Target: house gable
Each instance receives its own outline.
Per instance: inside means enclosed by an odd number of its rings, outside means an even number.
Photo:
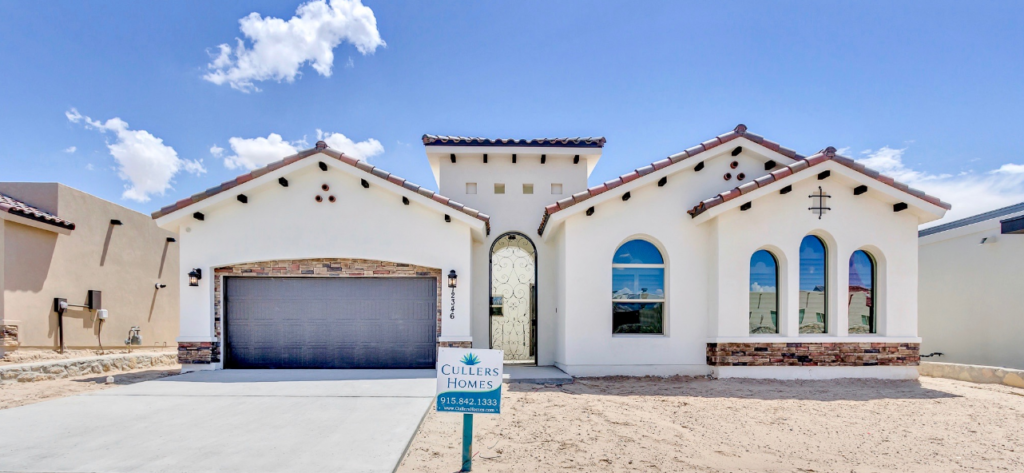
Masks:
[[[173,230],[183,221],[197,218],[197,214],[202,214],[201,218],[206,219],[208,213],[214,213],[220,208],[231,205],[244,205],[263,190],[277,186],[287,187],[288,175],[310,168],[319,168],[316,172],[340,171],[358,179],[355,185],[378,186],[396,195],[399,205],[415,203],[427,207],[447,220],[457,221],[467,225],[472,229],[475,238],[483,238],[489,231],[489,216],[382,170],[363,161],[359,161],[326,147],[323,142],[319,142],[316,148],[304,151],[244,175],[157,211],[151,214],[159,226]],[[326,193],[322,198],[327,199]]]
[[[545,236],[545,230],[548,225],[555,225],[573,215],[647,185],[657,183],[662,186],[662,179],[669,179],[672,175],[688,170],[702,173],[701,179],[722,179],[727,174],[726,183],[734,179],[740,181],[753,179],[773,169],[793,163],[805,158],[794,151],[748,131],[745,125],[740,124],[732,131],[621,176],[568,197],[546,207],[538,231],[539,235]],[[723,172],[704,172],[704,167],[717,160],[739,163],[743,160],[754,161],[757,165],[731,168]],[[587,205],[576,205],[593,198]]]
[[[753,200],[773,192],[779,192],[796,182],[811,178],[822,180],[831,178],[846,183],[856,195],[866,194],[894,205],[894,211],[910,210],[924,223],[941,218],[949,208],[949,204],[864,167],[851,159],[836,155],[834,148],[830,147],[814,155],[773,171],[766,175],[702,201],[688,212],[698,225],[734,208],[752,205]]]

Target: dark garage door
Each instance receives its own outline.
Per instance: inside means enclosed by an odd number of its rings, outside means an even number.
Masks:
[[[436,352],[437,282],[432,278],[254,278],[226,278],[225,354],[227,368],[434,368]]]

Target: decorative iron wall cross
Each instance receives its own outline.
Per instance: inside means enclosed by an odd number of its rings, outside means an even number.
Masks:
[[[820,185],[817,192],[808,196],[812,199],[812,207],[808,207],[810,211],[821,219],[824,214],[832,208],[825,206],[825,199],[832,197],[823,191]]]

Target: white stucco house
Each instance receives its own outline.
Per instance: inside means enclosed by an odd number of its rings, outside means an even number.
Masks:
[[[919,272],[919,309],[924,353],[943,353],[930,361],[1024,369],[1024,279],[1021,268],[1024,257],[1024,202],[928,228],[919,232],[920,257]]]
[[[949,205],[835,154],[831,147],[806,157],[740,127],[595,187],[587,181],[601,157],[605,138],[514,140],[424,135],[423,143],[439,192],[434,192],[320,144],[153,213],[160,226],[179,233],[182,271],[180,357],[187,370],[254,367],[293,368],[434,367],[438,345],[504,349],[506,363],[553,365],[572,375],[704,375],[782,378],[916,377],[920,341],[917,323],[917,226],[942,217]],[[448,283],[452,271],[458,276],[454,289]]]

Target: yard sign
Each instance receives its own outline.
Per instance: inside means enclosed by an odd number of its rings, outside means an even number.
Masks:
[[[500,414],[501,389],[503,370],[503,350],[448,348],[440,348],[437,369],[437,411],[470,414]]]

